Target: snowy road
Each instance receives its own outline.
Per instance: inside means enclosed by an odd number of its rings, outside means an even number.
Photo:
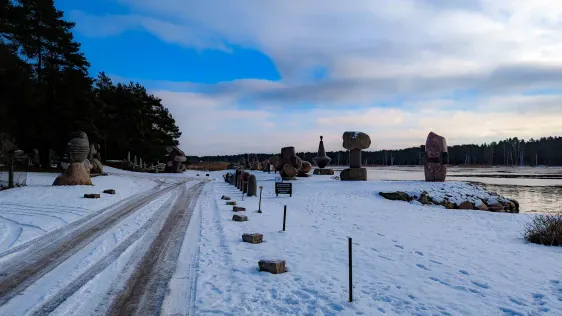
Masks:
[[[207,182],[183,178],[177,178],[163,181],[153,189],[137,194],[22,244],[0,253],[0,315],[89,315],[104,314],[123,315],[146,314],[158,314],[168,291],[168,284],[176,269],[176,265],[189,223],[201,192]]]

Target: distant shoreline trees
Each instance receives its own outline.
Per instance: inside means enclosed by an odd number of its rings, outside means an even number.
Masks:
[[[521,140],[517,138],[511,138],[497,142],[478,145],[473,144],[449,146],[449,164],[454,165],[486,165],[509,166],[534,166],[538,165],[551,166],[562,166],[562,137],[543,137],[539,139]],[[399,165],[421,165],[422,153],[426,147],[422,146],[396,150],[362,151],[362,160],[365,165],[380,165],[384,166]],[[207,156],[199,157],[193,156],[188,158],[192,161],[219,161],[235,163],[244,158],[257,156],[260,162],[274,155],[273,153],[268,154],[262,153],[257,154],[251,153],[249,154]],[[326,153],[331,159],[331,165],[348,165],[348,153],[344,151],[331,151]],[[316,152],[301,152],[296,155],[310,162],[316,156]]]
[[[101,145],[102,157],[106,159],[124,159],[128,150],[150,162],[165,156],[164,146],[177,145],[181,134],[172,116],[162,104],[160,99],[148,93],[139,83],[115,84],[102,72],[96,80],[88,75],[89,62],[80,50],[80,44],[74,40],[71,30],[76,24],[64,20],[63,12],[55,8],[53,0],[0,0],[0,133],[7,133],[13,136],[20,148],[28,152],[35,148],[39,149],[43,166],[50,166],[51,149],[62,155],[71,132],[81,130],[87,133],[90,140]]]

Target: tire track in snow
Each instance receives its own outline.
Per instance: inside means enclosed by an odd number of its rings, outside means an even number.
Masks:
[[[48,246],[63,234],[68,234],[73,230],[90,220],[108,211],[114,211],[114,209],[128,205],[132,205],[137,201],[148,195],[154,194],[160,191],[164,185],[163,182],[156,187],[147,191],[135,194],[116,203],[101,209],[57,229],[49,232],[39,237],[26,242],[16,247],[10,249],[1,253],[0,254],[0,258],[4,257],[8,255],[23,251],[29,248],[41,249]]]
[[[111,305],[107,314],[112,315],[159,315],[168,288],[168,284],[175,270],[177,261],[193,209],[206,182],[202,182],[194,186],[193,190],[189,192],[183,188],[182,193],[176,202],[166,220],[163,227],[151,244],[149,250],[144,255],[135,272],[129,280],[125,288]]]
[[[21,255],[9,261],[4,265],[0,266],[0,270],[5,272],[0,277],[0,305],[3,305],[13,297],[24,290],[36,280],[42,277],[84,247],[107,231],[123,219],[162,195],[169,192],[179,185],[173,185],[128,202],[109,213],[103,213],[84,224],[67,234],[64,234],[58,238],[54,237],[55,240],[46,245],[39,243]]]
[[[117,259],[128,248],[136,241],[144,235],[148,230],[152,228],[157,221],[167,212],[169,212],[173,202],[177,199],[177,192],[174,191],[169,199],[136,231],[104,257],[100,259],[97,263],[84,272],[75,280],[59,291],[53,296],[43,303],[39,308],[35,309],[31,315],[47,315],[54,311],[59,306],[68,298],[105,269]]]

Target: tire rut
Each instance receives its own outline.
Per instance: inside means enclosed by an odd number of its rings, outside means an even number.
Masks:
[[[129,247],[146,233],[150,229],[151,229],[166,212],[170,211],[173,202],[178,198],[177,193],[174,193],[147,221],[141,227],[125,240],[118,244],[118,246],[92,266],[85,271],[76,279],[47,300],[38,308],[34,309],[32,316],[47,315],[55,310],[69,297],[104,270],[125,252]]]
[[[192,213],[201,192],[206,182],[194,185],[195,189],[191,192],[185,192],[178,199],[162,228],[138,264],[134,273],[127,282],[123,291],[112,303],[106,315],[159,315],[168,288],[168,284],[175,270],[177,261],[185,236],[186,230],[190,222]]]
[[[37,280],[52,270],[95,239],[100,236],[130,214],[143,207],[155,199],[184,184],[184,183],[171,185],[157,191],[125,203],[110,213],[102,213],[70,232],[61,236],[50,236],[49,243],[38,242],[27,251],[19,256],[8,261],[4,266],[0,266],[0,271],[4,271],[0,275],[0,305],[3,305],[16,295],[20,293]]]

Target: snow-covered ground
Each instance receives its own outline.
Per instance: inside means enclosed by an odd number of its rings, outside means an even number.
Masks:
[[[144,192],[157,186],[159,182],[151,178],[141,177],[134,175],[124,176],[120,170],[107,167],[105,168],[111,175],[95,177],[92,180],[95,186],[51,186],[58,174],[48,173],[29,173],[26,187],[17,188],[9,190],[0,191],[0,253],[79,219],[140,192]],[[99,193],[103,196],[99,199],[86,199],[82,196],[86,193]],[[105,189],[116,189],[116,195],[101,194]]]
[[[263,185],[262,214],[254,213],[258,208],[258,197],[241,199],[241,193],[236,188],[225,183],[218,172],[211,174],[219,180],[214,183],[214,198],[201,214],[201,235],[194,308],[194,315],[220,314],[227,315],[378,315],[561,315],[562,308],[562,249],[528,244],[522,238],[523,230],[531,215],[442,209],[386,200],[379,196],[377,192],[408,192],[435,191],[435,184],[412,181],[385,181],[345,182],[333,180],[330,176],[314,176],[293,181],[293,196],[274,196],[274,174],[255,172],[259,185]],[[257,262],[261,259],[285,259],[290,272],[278,275],[258,272]],[[232,208],[219,198],[223,195],[230,196],[247,209],[248,222],[234,222]],[[353,238],[354,303],[348,303],[348,236]],[[265,242],[256,245],[241,242],[242,233],[263,233]],[[282,233],[283,205],[287,205],[287,229]],[[448,182],[440,185],[458,191],[466,186]]]
[[[196,203],[162,307],[164,315],[383,315],[562,315],[562,249],[528,244],[522,238],[523,228],[532,215],[453,210],[392,201],[380,197],[377,193],[401,191],[411,194],[427,191],[434,194],[449,193],[460,201],[466,198],[465,193],[486,197],[486,193],[464,183],[450,182],[436,184],[417,181],[386,181],[342,182],[327,176],[313,176],[293,181],[293,196],[274,195],[275,173],[254,172],[263,188],[261,215],[255,212],[258,208],[258,197],[243,197],[239,190],[221,180],[224,172],[208,172],[215,181],[205,185]],[[52,315],[91,315],[110,302],[120,281],[125,282],[134,266],[158,232],[180,193],[178,188],[158,197],[128,216],[122,218],[101,235],[39,278],[0,308],[0,314],[21,315],[57,304],[52,310]],[[150,191],[163,182],[176,183],[187,178],[206,178],[206,172],[192,171],[177,175],[143,174],[107,168],[109,176],[93,178],[94,187],[51,187],[56,175],[30,174],[27,187],[0,192],[0,253],[83,218],[135,195]],[[289,270],[286,274],[274,275],[258,271],[257,262],[261,259],[285,259]],[[232,222],[233,208],[220,199],[222,195],[230,196],[247,209],[248,222]],[[353,238],[354,303],[348,303],[348,236]],[[242,243],[242,233],[263,233],[265,242],[257,245]],[[105,189],[116,189],[117,195],[104,195],[98,200],[83,199],[83,193],[100,193]],[[287,228],[282,232],[283,206],[287,204]],[[186,183],[188,189],[195,185],[196,181]],[[12,259],[5,255],[0,264]]]

